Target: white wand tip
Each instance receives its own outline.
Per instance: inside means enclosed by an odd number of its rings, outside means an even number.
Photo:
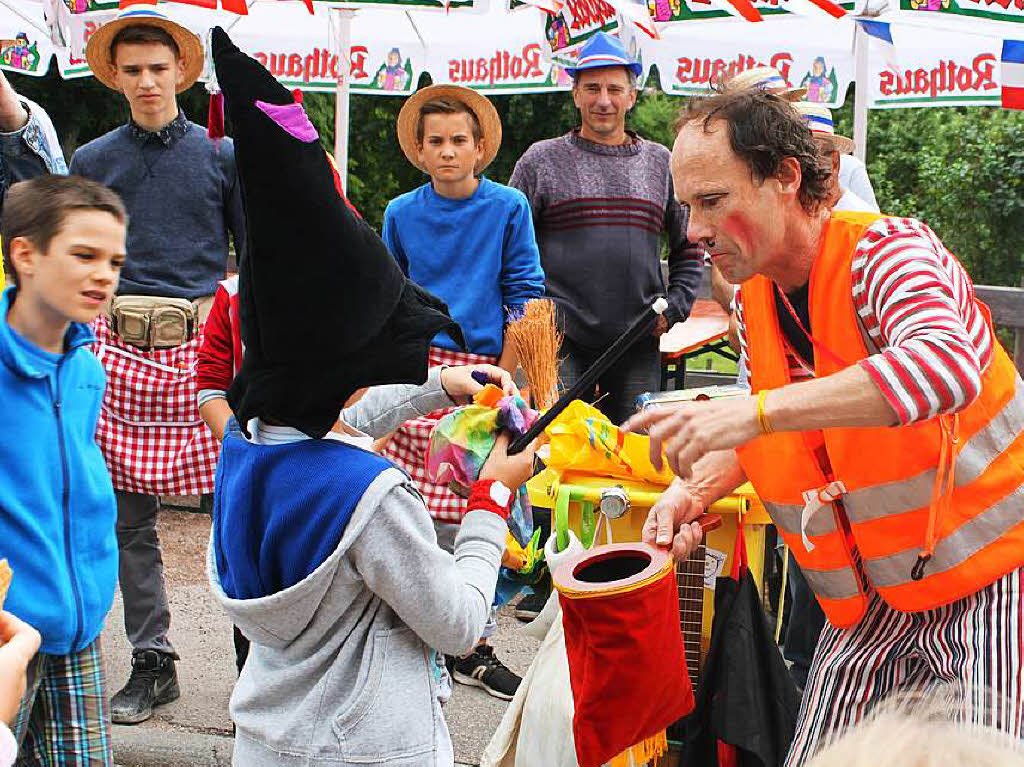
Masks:
[[[652,310],[658,315],[662,315],[668,307],[668,301],[663,297],[658,297],[652,305]]]

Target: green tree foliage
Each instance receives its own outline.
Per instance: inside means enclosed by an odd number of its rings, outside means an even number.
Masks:
[[[920,218],[930,224],[980,284],[1019,285],[1024,271],[1024,113],[988,108],[872,110],[869,121],[868,167],[882,210],[889,213]],[[378,229],[388,200],[425,182],[426,177],[408,163],[398,146],[394,125],[403,100],[399,98],[356,95],[351,98],[350,131],[349,195],[367,220]],[[9,75],[15,88],[47,108],[58,130],[67,158],[81,144],[126,121],[128,112],[123,98],[90,78],[63,82],[54,68],[43,78]],[[502,147],[486,175],[500,182],[506,182],[518,158],[533,142],[561,135],[579,122],[569,93],[497,96],[493,100],[504,127]],[[646,138],[672,146],[674,119],[683,100],[658,93],[641,93],[628,125]],[[334,148],[334,97],[330,94],[306,94],[305,105],[327,148]],[[179,97],[184,110],[194,121],[205,123],[208,100],[203,85],[195,85]],[[836,115],[839,131],[852,136],[852,92]]]
[[[977,284],[1019,285],[1024,274],[1024,112],[982,107],[953,108],[886,110],[872,111],[868,123],[868,168],[882,211],[918,218],[929,224],[952,252],[960,258]],[[852,96],[837,116],[839,132],[852,137]]]

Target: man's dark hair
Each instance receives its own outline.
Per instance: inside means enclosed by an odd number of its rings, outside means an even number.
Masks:
[[[176,59],[179,59],[181,55],[180,50],[173,36],[162,28],[149,24],[134,24],[123,28],[114,36],[110,46],[110,60],[116,63],[116,55],[117,47],[121,44],[162,44],[171,49]]]
[[[469,114],[471,127],[474,142],[478,143],[483,138],[478,118],[471,108],[459,99],[449,98],[440,98],[426,102],[420,107],[416,133],[417,145],[423,144],[425,130],[424,126],[426,116],[430,114]]]
[[[779,174],[784,158],[791,157],[798,161],[802,176],[799,197],[802,206],[807,213],[813,213],[829,200],[831,192],[831,166],[810,130],[788,101],[761,89],[750,89],[734,92],[726,92],[690,99],[682,109],[676,123],[676,133],[691,122],[701,122],[705,132],[715,120],[725,121],[728,130],[731,148],[747,165],[758,184]]]
[[[28,239],[43,254],[48,250],[53,239],[61,230],[69,213],[82,210],[97,210],[109,213],[123,224],[127,222],[127,212],[121,199],[112,189],[95,182],[76,175],[47,175],[13,184],[5,194],[2,211],[2,252],[5,272],[18,279],[10,259],[10,245],[13,239],[20,237]]]

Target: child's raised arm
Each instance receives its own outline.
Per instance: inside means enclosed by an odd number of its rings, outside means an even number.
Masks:
[[[488,618],[507,532],[506,517],[516,490],[533,472],[533,449],[511,456],[506,455],[507,440],[501,438],[481,472],[481,479],[474,484],[452,556],[438,547],[432,524],[420,495],[408,484],[393,488],[383,499],[350,551],[354,564],[369,589],[382,598],[426,644],[448,654],[465,654],[475,646]]]

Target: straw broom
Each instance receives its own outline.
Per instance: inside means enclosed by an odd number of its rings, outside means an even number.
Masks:
[[[556,323],[554,302],[547,299],[533,299],[526,303],[522,315],[508,325],[507,336],[525,373],[529,387],[537,407],[542,410],[551,406],[558,398],[558,357],[563,335]]]

